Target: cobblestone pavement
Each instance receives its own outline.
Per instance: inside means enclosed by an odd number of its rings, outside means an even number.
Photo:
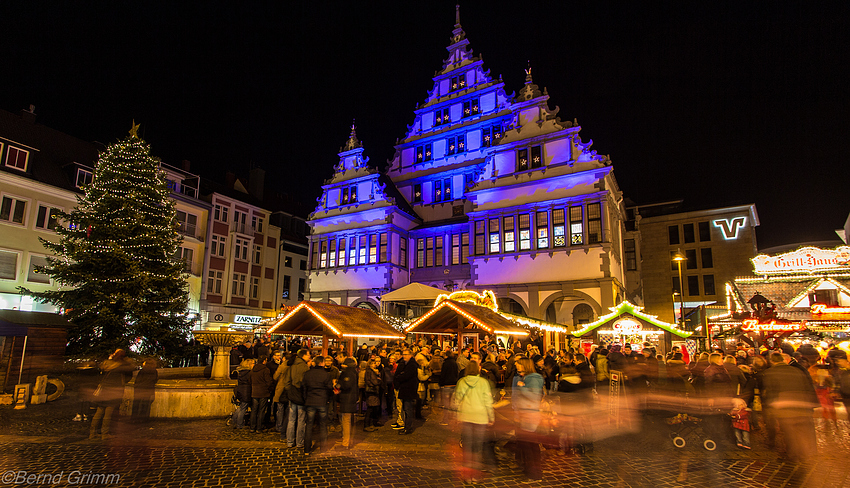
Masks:
[[[116,481],[95,476],[115,473],[121,478],[111,486],[144,487],[195,487],[218,486],[285,487],[426,487],[463,486],[457,430],[426,418],[412,435],[401,437],[387,425],[372,433],[363,433],[358,422],[356,444],[349,452],[337,444],[325,451],[309,456],[285,447],[277,433],[251,434],[248,430],[236,431],[227,426],[224,419],[202,420],[153,420],[144,425],[115,420],[115,437],[105,441],[88,441],[88,423],[71,421],[72,399],[61,399],[46,405],[32,406],[22,411],[0,406],[0,477],[9,472],[61,476],[36,483],[14,483],[14,478],[0,478],[0,486],[92,486]],[[508,450],[499,449],[499,468],[464,486],[508,487],[512,486],[653,487],[791,487],[850,486],[850,425],[844,420],[834,426],[818,421],[819,453],[815,460],[803,464],[783,463],[776,453],[765,449],[762,437],[755,435],[753,451],[741,451],[724,439],[718,439],[718,449],[710,453],[691,440],[683,449],[674,448],[662,416],[645,418],[638,431],[595,442],[595,449],[583,455],[565,455],[558,449],[546,449],[543,454],[543,481],[527,481]],[[330,444],[340,440],[340,433],[330,433]]]

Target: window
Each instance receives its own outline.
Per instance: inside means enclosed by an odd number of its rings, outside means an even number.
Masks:
[[[695,238],[694,227],[693,223],[687,223],[682,225],[683,233],[683,239],[684,243],[691,243],[695,242]]]
[[[247,234],[247,227],[246,223],[247,219],[247,213],[236,210],[233,212],[234,216],[234,229],[235,231],[243,234]]]
[[[306,280],[303,278],[299,278],[299,282],[298,289],[299,293],[298,300],[302,300],[303,298],[303,293],[305,292],[306,288]]]
[[[686,276],[687,280],[688,294],[690,296],[699,296],[700,292],[699,291],[699,276]]]
[[[461,263],[461,234],[453,234],[451,237],[451,265],[457,265]]]
[[[413,203],[417,203],[422,201],[422,185],[420,184],[414,184],[413,187]]]
[[[30,255],[30,263],[27,280],[28,282],[48,284],[50,283],[50,277],[46,274],[36,271],[35,268],[48,265],[46,257]]]
[[[570,245],[580,245],[584,244],[583,231],[583,207],[579,206],[574,206],[569,208],[570,216]]]
[[[417,163],[425,161],[429,161],[432,160],[432,146],[429,142],[429,144],[425,144],[416,148],[416,161]]]
[[[259,216],[254,215],[253,217],[252,215],[252,228],[255,232],[260,233],[264,232],[263,231],[264,218]]]
[[[358,264],[362,265],[366,263],[367,255],[366,257],[367,247],[367,243],[368,235],[361,235],[359,238]]]
[[[698,225],[699,236],[700,242],[708,242],[711,240],[711,236],[710,231],[709,222],[699,222]]]
[[[500,239],[499,218],[493,218],[489,220],[489,254],[496,254],[500,253]]]
[[[339,245],[337,261],[337,266],[341,267],[345,266],[346,262],[346,245],[347,239],[343,238],[339,240]]]
[[[475,255],[485,255],[485,249],[486,238],[485,231],[486,221],[482,220],[479,220],[474,222],[475,242],[475,247],[474,251]]]
[[[446,155],[458,154],[464,152],[466,148],[465,143],[465,134],[460,134],[460,135],[449,137],[446,142]]]
[[[236,237],[235,242],[235,258],[241,260],[248,261],[248,241],[244,239]]]
[[[433,183],[434,194],[433,199],[434,202],[440,202],[443,200],[442,187],[442,180],[434,180]]]
[[[288,268],[292,268],[293,262],[292,257],[288,256],[284,257],[284,266]]]
[[[407,267],[407,238],[400,235],[399,246],[399,264],[403,267]]]
[[[299,267],[300,270],[306,270],[307,268],[307,264],[306,260],[300,260]]]
[[[421,268],[425,266],[425,242],[424,237],[416,240],[417,245],[416,250],[416,256],[417,268]]]
[[[7,150],[7,155],[5,163],[6,166],[18,169],[22,171],[26,171],[29,151],[10,146]]]
[[[357,237],[351,237],[349,241],[349,260],[348,265],[353,266],[357,264],[356,258],[357,256],[357,252],[356,248],[357,242]]]
[[[524,148],[517,151],[517,171],[523,171],[528,169],[528,149]]]
[[[587,205],[587,238],[588,244],[594,244],[602,242],[601,210],[601,203],[593,203]]]
[[[674,276],[672,279],[672,284],[673,294],[676,295],[680,294],[681,291],[680,286],[680,282],[678,277]]]
[[[482,128],[482,136],[481,147],[490,147],[496,143],[501,137],[501,125],[493,125],[491,126]]]
[[[349,196],[348,194],[349,190],[348,188],[344,188],[342,189],[341,198],[341,204],[347,204],[349,200]]]
[[[429,237],[425,239],[425,267],[434,267],[434,237]]]
[[[319,268],[327,268],[327,240],[322,240],[319,244],[320,253],[319,260]]]
[[[337,262],[336,251],[336,247],[337,243],[336,239],[331,239],[329,242],[328,263],[328,267],[335,267]]]
[[[253,247],[253,263],[258,265],[261,264],[262,248],[262,246],[260,245],[255,244]]]
[[[51,230],[55,230],[58,225],[58,221],[56,215],[60,210],[55,208],[40,205],[39,206],[36,224],[36,228]]]
[[[670,245],[676,245],[680,243],[679,236],[678,227],[677,225],[668,226],[668,241]]]
[[[440,267],[444,266],[445,263],[443,250],[444,248],[444,237],[442,236],[435,237],[434,260],[434,265]]]
[[[253,299],[258,299],[259,291],[259,283],[260,279],[257,277],[252,277],[251,280],[251,286],[250,297]]]
[[[451,77],[450,80],[451,91],[460,90],[466,88],[466,73],[455,77]]]
[[[542,211],[536,214],[537,243],[537,249],[545,249],[549,247],[548,228],[548,211]]]
[[[839,306],[839,297],[837,289],[817,289],[809,292],[809,304],[823,304],[829,306]]]
[[[211,255],[216,256],[225,257],[225,248],[226,238],[221,236],[216,235],[212,235]]]
[[[26,202],[27,201],[8,196],[4,196],[0,205],[0,221],[4,221],[23,225],[26,213]]]
[[[516,249],[515,245],[514,216],[508,216],[503,218],[504,246],[505,252],[514,252]]]
[[[700,248],[701,260],[701,264],[702,268],[713,268],[713,259],[712,252],[711,248]]]
[[[469,262],[468,255],[469,257],[469,246],[470,242],[469,237],[469,233],[467,232],[461,234],[461,263],[465,264]]]
[[[349,188],[349,203],[354,203],[358,202],[358,189],[357,185],[354,185]]]
[[[231,291],[232,295],[242,297],[246,296],[246,285],[247,275],[240,273],[233,273],[232,287]]]
[[[624,247],[626,270],[629,271],[636,271],[636,247],[634,239],[624,239]]]
[[[369,263],[372,264],[377,263],[377,244],[378,234],[370,234],[369,237]]]
[[[703,275],[703,289],[705,295],[715,295],[716,293],[715,287],[714,276],[712,275]]]
[[[93,177],[92,172],[78,168],[77,171],[75,184],[76,188],[82,189],[83,187],[92,183]]]
[[[197,236],[197,216],[177,209],[176,214],[176,219],[178,223],[178,228],[179,232],[185,235],[193,237],[193,238]]]
[[[673,259],[676,257],[677,253],[676,251],[670,251],[671,270],[673,271],[677,271],[678,269],[678,264],[679,262]]]
[[[184,272],[188,273],[192,273],[193,253],[193,249],[181,247],[178,247],[175,253],[176,260],[183,261],[184,265]]]
[[[388,233],[381,233],[379,236],[379,263],[387,263],[387,255]]]
[[[282,299],[288,299],[290,295],[291,281],[291,277],[287,275],[283,275],[282,294]]]
[[[9,280],[16,280],[18,252],[4,251],[0,250],[0,279]]]
[[[480,114],[479,113],[479,98],[475,98],[463,102],[462,107],[462,117],[468,117]]]
[[[221,294],[222,283],[223,275],[223,271],[218,271],[210,270],[208,277],[207,292],[210,293]]]
[[[527,250],[531,249],[530,226],[530,218],[529,214],[520,214],[518,217],[518,223],[520,246],[520,250]]]
[[[698,269],[697,257],[697,253],[696,249],[685,249],[686,265],[686,269]]]
[[[543,164],[542,151],[542,147],[538,145],[539,146],[531,146],[531,168],[540,168]]]
[[[223,206],[218,204],[214,206],[214,220],[220,221],[226,223],[228,222],[228,217],[229,207]]]
[[[433,182],[434,188],[434,202],[448,201],[452,201],[452,189],[451,178],[447,178],[443,180],[436,180]]]
[[[560,208],[552,210],[552,221],[553,229],[554,247],[566,247],[565,224],[565,214],[564,209]]]
[[[450,123],[450,111],[448,107],[444,109],[439,109],[434,112],[434,126]]]

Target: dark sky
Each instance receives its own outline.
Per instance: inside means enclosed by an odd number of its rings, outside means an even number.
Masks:
[[[329,177],[354,116],[370,163],[384,165],[432,84],[431,77],[442,65],[454,20],[454,1],[270,2],[7,2],[0,20],[2,73],[0,108],[15,112],[34,103],[39,122],[89,141],[112,142],[124,136],[135,118],[156,155],[172,165],[188,158],[195,173],[221,180],[225,170],[246,171],[252,163],[263,168],[278,189],[301,199],[312,210],[323,180]],[[833,238],[849,214],[847,156],[850,152],[850,2],[684,2],[680,1],[606,2],[598,1],[461,1],[461,20],[474,52],[481,53],[494,78],[502,75],[509,93],[521,88],[528,60],[537,84],[547,89],[562,118],[580,121],[584,140],[594,139],[593,149],[612,158],[618,181],[626,196],[642,204],[684,197],[693,208],[755,203],[760,216],[759,247]]]

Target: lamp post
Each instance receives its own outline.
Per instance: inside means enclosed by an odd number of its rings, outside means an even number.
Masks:
[[[677,249],[677,251],[674,255],[672,260],[677,263],[678,270],[679,284],[680,285],[679,292],[680,305],[679,324],[682,329],[684,329],[684,302],[683,295],[684,291],[683,287],[682,266],[682,262],[687,259],[680,249]]]

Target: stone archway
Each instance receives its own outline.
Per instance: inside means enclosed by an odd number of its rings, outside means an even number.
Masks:
[[[367,309],[372,311],[377,314],[380,309],[378,303],[371,299],[359,299],[351,304],[352,307],[361,308]]]
[[[499,297],[497,298],[499,310],[516,315],[524,316],[528,316],[526,306],[516,296],[509,296],[507,297]]]
[[[592,307],[586,303],[578,303],[573,309],[572,314],[573,324],[577,326],[588,323],[593,322],[595,316],[594,311]]]

